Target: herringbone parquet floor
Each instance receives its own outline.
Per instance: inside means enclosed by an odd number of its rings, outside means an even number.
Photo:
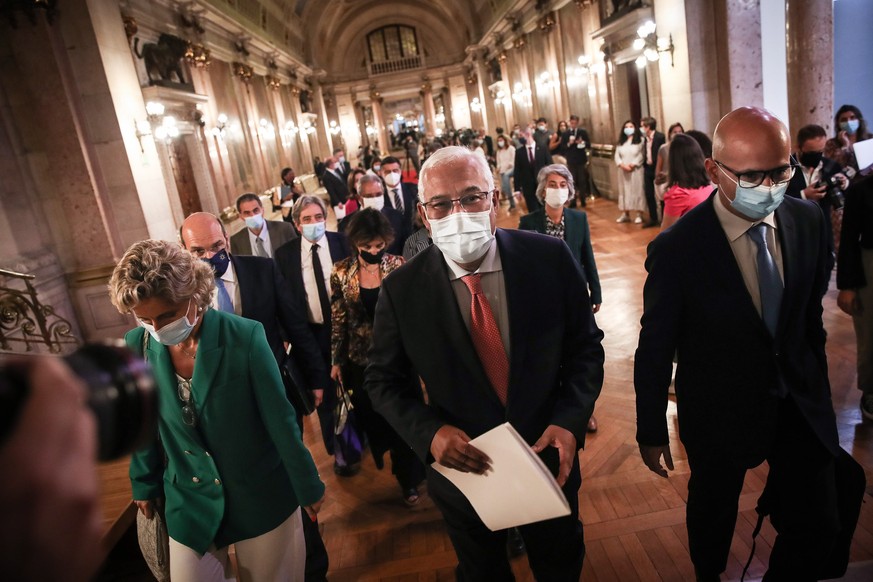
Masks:
[[[694,579],[684,522],[688,467],[676,431],[675,404],[670,404],[672,452],[676,467],[668,479],[659,478],[642,466],[634,438],[633,354],[637,341],[642,305],[645,247],[658,231],[614,222],[617,212],[614,203],[599,199],[587,208],[605,302],[596,320],[605,333],[605,383],[595,411],[600,427],[580,454],[583,480],[579,501],[588,552],[582,578],[587,581],[681,581]],[[400,492],[388,467],[380,472],[368,457],[360,474],[343,480],[334,476],[330,459],[316,438],[315,415],[307,418],[306,439],[329,489],[320,520],[331,563],[330,578],[335,581],[366,580],[404,581],[451,580],[456,559],[437,510],[425,495],[418,507],[409,510],[401,501]],[[824,302],[831,378],[842,443],[865,467],[869,478],[873,477],[873,423],[863,423],[856,405],[854,336],[849,318],[837,310],[833,285]],[[765,466],[748,473],[740,503],[740,512],[725,580],[738,580],[751,548],[751,534],[756,518],[754,507],[767,475]],[[873,560],[873,502],[865,505],[852,550],[852,561]],[[754,579],[763,575],[775,534],[767,522],[758,541],[750,572]],[[533,580],[525,558],[512,561],[517,580]],[[517,215],[500,210],[500,227],[517,227]]]

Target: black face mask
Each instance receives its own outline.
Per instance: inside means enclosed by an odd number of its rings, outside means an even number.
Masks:
[[[823,152],[804,152],[800,154],[800,162],[802,166],[810,168],[814,168],[818,166],[821,161],[823,157]]]
[[[221,277],[227,270],[230,260],[226,249],[224,249],[219,252],[214,254],[210,259],[201,259],[205,262],[211,265],[216,277]]]
[[[366,263],[371,264],[376,264],[380,263],[385,253],[384,249],[374,254],[366,251],[360,251],[360,255]]]

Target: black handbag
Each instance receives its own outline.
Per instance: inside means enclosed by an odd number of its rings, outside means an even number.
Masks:
[[[299,413],[306,416],[315,411],[315,402],[313,393],[307,388],[307,384],[304,376],[292,353],[287,354],[284,360],[280,366],[280,371],[288,400]]]

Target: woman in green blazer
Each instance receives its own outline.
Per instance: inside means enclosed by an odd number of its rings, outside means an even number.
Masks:
[[[543,167],[538,174],[536,196],[545,205],[541,208],[520,218],[519,229],[534,231],[559,238],[565,241],[575,259],[581,267],[588,286],[592,311],[597,314],[602,304],[601,286],[595,261],[586,212],[579,210],[565,208],[565,203],[575,197],[573,177],[569,170],[563,164],[554,164]],[[597,430],[597,420],[592,416],[588,425],[589,433]]]
[[[133,496],[145,517],[152,517],[156,502],[163,498],[170,541],[170,568],[173,581],[224,580],[229,569],[227,546],[234,542],[239,568],[245,580],[302,580],[305,554],[301,519],[311,519],[301,508],[314,515],[320,507],[325,490],[308,450],[303,445],[293,409],[286,397],[281,377],[260,323],[209,308],[215,283],[212,268],[172,243],[149,240],[134,244],[118,263],[109,284],[112,303],[123,313],[133,313],[140,325],[124,337],[129,347],[144,356],[153,368],[158,388],[160,441],[132,455],[130,468]]]

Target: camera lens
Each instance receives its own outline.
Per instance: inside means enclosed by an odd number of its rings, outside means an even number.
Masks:
[[[154,436],[157,417],[157,396],[153,378],[147,364],[126,348],[123,342],[87,344],[63,359],[86,385],[88,390],[88,406],[96,417],[98,434],[98,458],[102,461],[115,459],[139,448]],[[26,397],[28,383],[21,371],[12,366],[2,366],[0,370],[0,401],[3,405],[0,414],[0,443],[14,425],[18,412]]]

